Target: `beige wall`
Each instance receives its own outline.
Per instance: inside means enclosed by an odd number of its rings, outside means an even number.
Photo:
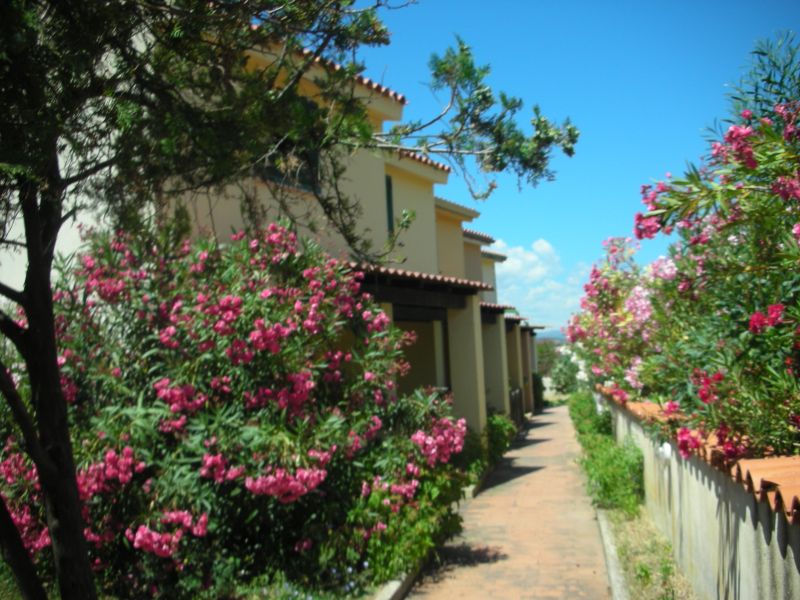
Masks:
[[[506,346],[508,361],[508,369],[511,388],[523,388],[523,383],[522,378],[523,374],[522,367],[521,342],[519,323],[514,322],[511,330],[506,332]]]
[[[400,239],[400,245],[391,256],[405,259],[400,266],[405,269],[430,273],[437,273],[436,240],[436,223],[434,209],[433,182],[425,179],[413,173],[402,170],[393,165],[386,165],[386,173],[392,177],[393,185],[393,202],[395,215],[399,216],[404,209],[414,212],[416,216],[409,230],[403,233]],[[380,193],[381,213],[385,224],[385,193]]]
[[[465,274],[465,264],[463,235],[461,227],[461,220],[451,217],[442,211],[436,211],[436,238],[438,261],[438,272],[444,275],[464,278]]]
[[[520,329],[521,358],[522,366],[523,392],[523,407],[525,412],[533,412],[533,398],[532,377],[531,354],[531,337],[529,331]]]
[[[465,271],[465,278],[477,281],[483,281],[483,275],[481,251],[481,247],[480,243],[464,239],[463,248]]]
[[[494,303],[498,302],[495,267],[495,262],[493,259],[485,257],[481,257],[482,276],[481,281],[490,284],[495,289],[488,291],[481,291],[480,294],[482,300],[486,302]]]

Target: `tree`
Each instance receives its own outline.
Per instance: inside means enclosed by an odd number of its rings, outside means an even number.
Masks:
[[[578,131],[568,123],[557,128],[535,110],[532,135],[524,135],[514,122],[522,102],[504,95],[496,97],[483,81],[489,69],[476,67],[466,44],[432,61],[434,87],[450,89],[450,106],[430,122],[440,130],[422,139],[425,123],[406,124],[383,136],[372,136],[362,103],[355,98],[353,77],[362,68],[354,59],[360,45],[388,44],[388,33],[377,16],[390,0],[374,0],[362,9],[351,0],[118,0],[100,3],[69,0],[9,0],[0,10],[0,246],[19,250],[28,262],[22,290],[0,281],[0,293],[14,306],[0,313],[0,331],[26,366],[27,382],[15,381],[0,360],[0,389],[26,450],[38,469],[48,520],[56,577],[62,598],[96,598],[86,550],[64,395],[61,390],[52,303],[51,270],[58,233],[64,222],[90,207],[106,210],[119,222],[132,222],[146,207],[156,208],[171,194],[226,184],[267,165],[291,179],[310,172],[319,206],[358,255],[367,252],[356,226],[358,206],[337,190],[348,148],[403,149],[413,145],[423,152],[442,154],[464,171],[471,156],[485,172],[511,169],[531,183],[553,175],[547,168],[550,151],[559,147],[571,155]],[[0,502],[0,545],[25,598],[46,597],[4,503]],[[310,102],[299,92],[299,83],[316,61],[341,63],[319,82],[318,102]],[[267,48],[276,56],[266,67],[254,69],[248,57]]]
[[[538,370],[539,374],[546,377],[549,376],[558,356],[558,343],[554,340],[544,339],[538,342],[537,346]]]

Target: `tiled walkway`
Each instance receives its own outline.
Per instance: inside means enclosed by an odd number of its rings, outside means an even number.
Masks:
[[[483,490],[475,499],[462,504],[464,530],[462,535],[449,543],[442,551],[443,564],[437,569],[426,573],[408,597],[418,599],[513,599],[605,600],[610,597],[608,582],[598,525],[575,460],[580,455],[566,407],[550,408],[532,420],[527,435],[512,448],[503,464],[488,479]]]

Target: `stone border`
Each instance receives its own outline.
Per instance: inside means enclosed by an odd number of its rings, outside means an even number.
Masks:
[[[619,563],[617,550],[612,530],[605,510],[600,509],[596,509],[596,515],[603,547],[608,579],[611,590],[612,600],[629,600],[628,588],[624,576],[623,572]]]

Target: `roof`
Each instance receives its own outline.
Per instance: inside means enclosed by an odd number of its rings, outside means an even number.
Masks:
[[[435,205],[438,209],[447,211],[462,217],[462,220],[471,220],[481,215],[478,211],[471,208],[440,197],[435,197]]]
[[[700,459],[725,473],[738,482],[759,501],[767,502],[771,510],[784,513],[788,521],[793,524],[800,524],[800,456],[776,456],[761,458],[743,458],[733,461],[727,460],[714,434],[704,437],[701,446],[693,453]],[[628,412],[641,421],[655,421],[664,422],[668,420],[659,405],[651,402],[628,402],[623,405],[615,400],[601,386],[600,390],[608,401]]]
[[[516,314],[506,314],[504,318],[508,321],[520,322],[529,320],[526,317]]]
[[[493,244],[496,240],[492,237],[487,234],[483,233],[467,228],[463,228],[463,232],[464,236],[469,238],[480,242],[484,244]]]
[[[498,262],[503,262],[507,260],[507,256],[501,253],[486,249],[482,249],[481,252],[481,256],[487,258],[494,260]]]
[[[513,310],[515,307],[508,305],[497,304],[486,302],[481,302],[480,305],[481,310],[484,310],[488,312],[493,312],[500,313],[506,310]]]
[[[397,92],[361,74],[354,75],[354,80],[361,85],[403,105],[407,105],[407,100],[404,95]],[[334,61],[317,56],[314,58],[314,62],[332,70],[338,71],[344,68],[342,65]],[[308,57],[312,56],[313,52],[307,49],[302,49],[303,56]]]
[[[433,160],[424,154],[407,150],[400,150],[398,153],[401,158],[407,158],[432,167],[439,170],[449,173],[451,172],[451,168],[443,163]]]
[[[479,281],[443,275],[412,271],[372,264],[350,262],[351,269],[362,271],[369,274],[375,274],[394,277],[411,281],[416,281],[450,285],[450,286],[475,290],[484,290],[489,291],[495,289],[489,284]]]

